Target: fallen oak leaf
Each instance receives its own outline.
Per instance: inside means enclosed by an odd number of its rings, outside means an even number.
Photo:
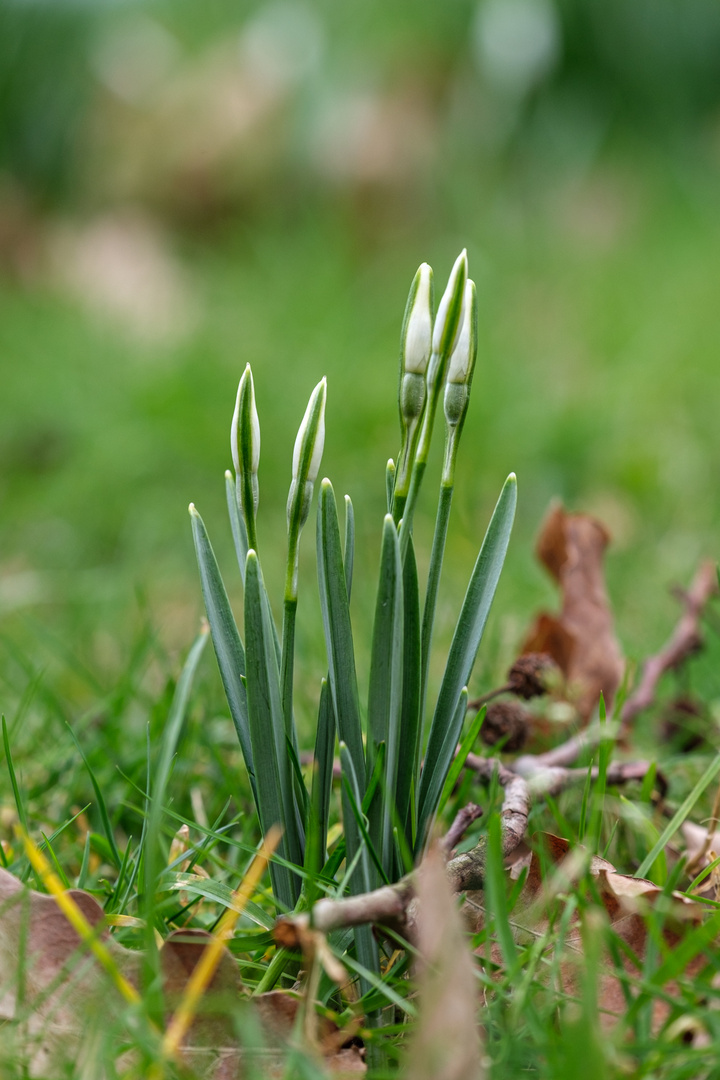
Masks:
[[[548,653],[564,674],[581,718],[587,723],[595,709],[602,692],[609,710],[623,675],[623,660],[614,632],[612,615],[604,582],[603,557],[610,537],[603,525],[593,517],[583,514],[568,514],[560,504],[552,507],[543,524],[536,547],[536,554],[560,587],[562,596],[560,616],[540,614],[523,644],[523,653]]]

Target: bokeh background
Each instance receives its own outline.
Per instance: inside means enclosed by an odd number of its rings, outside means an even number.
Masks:
[[[3,647],[22,668],[22,648],[64,655],[92,693],[91,671],[123,669],[141,622],[178,657],[193,639],[201,609],[186,505],[193,499],[205,517],[234,596],[237,580],[224,508],[223,470],[230,464],[228,432],[238,378],[247,360],[253,364],[262,430],[260,547],[270,584],[280,585],[287,489],[295,431],[311,389],[323,374],[329,382],[325,473],[355,500],[358,525],[356,621],[369,623],[383,509],[385,460],[397,452],[396,386],[399,331],[407,290],[419,261],[431,262],[441,287],[457,252],[466,245],[480,297],[480,351],[460,470],[440,617],[449,628],[500,485],[511,468],[519,474],[519,517],[493,620],[487,665],[511,653],[536,606],[553,602],[552,590],[532,558],[532,540],[551,497],[601,516],[614,535],[607,572],[624,649],[635,658],[661,643],[676,616],[669,586],[688,581],[700,557],[719,553],[720,395],[720,6],[713,0],[400,0],[231,2],[227,0],[0,0],[0,611]],[[319,676],[312,528],[305,537],[300,640]],[[417,525],[421,548],[431,529],[437,461]]]

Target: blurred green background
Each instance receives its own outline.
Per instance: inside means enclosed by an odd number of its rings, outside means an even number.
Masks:
[[[519,474],[519,518],[493,618],[486,664],[501,664],[517,644],[535,607],[555,600],[532,556],[532,540],[551,497],[601,516],[614,535],[607,571],[623,646],[633,658],[660,644],[676,616],[668,586],[688,581],[701,555],[718,555],[720,280],[720,8],[715,0],[498,0],[313,2],[0,0],[0,610],[3,643],[51,636],[89,670],[123,665],[139,618],[148,620],[175,656],[190,646],[201,608],[186,507],[192,499],[204,515],[229,582],[237,581],[224,509],[223,471],[230,463],[228,435],[237,382],[247,360],[253,364],[262,430],[260,547],[268,578],[281,584],[285,508],[295,430],[314,383],[328,375],[327,439],[323,470],[356,504],[359,542],[355,618],[368,624],[384,500],[384,463],[397,452],[396,390],[399,331],[407,290],[419,261],[431,262],[440,288],[458,251],[466,245],[480,297],[480,352],[462,457],[440,616],[449,628],[496,496],[508,471]],[[317,638],[312,529],[305,534],[300,646],[308,649],[313,686],[323,669]],[[417,528],[421,546],[429,547],[437,462]]]

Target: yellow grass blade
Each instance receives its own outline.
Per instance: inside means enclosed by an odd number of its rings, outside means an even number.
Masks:
[[[17,825],[16,834],[23,844],[30,863],[40,876],[43,883],[83,942],[91,949],[95,956],[125,1000],[130,1004],[141,1004],[141,998],[138,992],[128,981],[119,970],[111,954],[103,942],[98,939],[96,928],[92,927],[80,909],[66,890],[45,857],[22,827]]]
[[[205,992],[219,964],[225,943],[231,937],[236,921],[256,888],[282,836],[282,829],[276,825],[268,833],[238,889],[233,896],[233,908],[227,909],[220,922],[215,936],[204,950],[188,981],[182,998],[164,1036],[162,1047],[165,1057],[175,1057],[187,1033],[197,1010],[201,997]]]

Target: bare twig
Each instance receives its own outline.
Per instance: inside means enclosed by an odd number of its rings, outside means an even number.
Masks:
[[[481,816],[483,812],[482,808],[473,803],[469,803],[458,811],[452,824],[440,842],[441,847],[445,853],[450,854],[454,848],[460,841],[471,824]]]
[[[414,937],[415,917],[415,873],[410,873],[393,886],[385,886],[366,894],[335,900],[329,898],[318,901],[311,911],[278,919],[274,932],[277,943],[287,947],[297,947],[305,930],[311,926],[323,933],[342,927],[373,923],[387,926],[407,938]],[[498,774],[498,780],[505,790],[501,813],[503,854],[508,855],[520,844],[524,836],[530,805],[530,795],[525,781],[492,759],[478,759],[485,762],[483,770],[489,780],[494,769]],[[484,880],[486,860],[486,842],[484,836],[474,849],[449,860],[446,870],[451,886],[455,892],[481,888]]]
[[[626,731],[638,715],[654,703],[657,685],[663,674],[681,664],[700,647],[702,641],[699,628],[699,622],[703,609],[710,599],[718,590],[716,566],[713,562],[708,561],[701,564],[688,591],[684,596],[685,610],[668,642],[659,652],[645,661],[640,681],[636,689],[626,700],[621,712],[621,728]]]

